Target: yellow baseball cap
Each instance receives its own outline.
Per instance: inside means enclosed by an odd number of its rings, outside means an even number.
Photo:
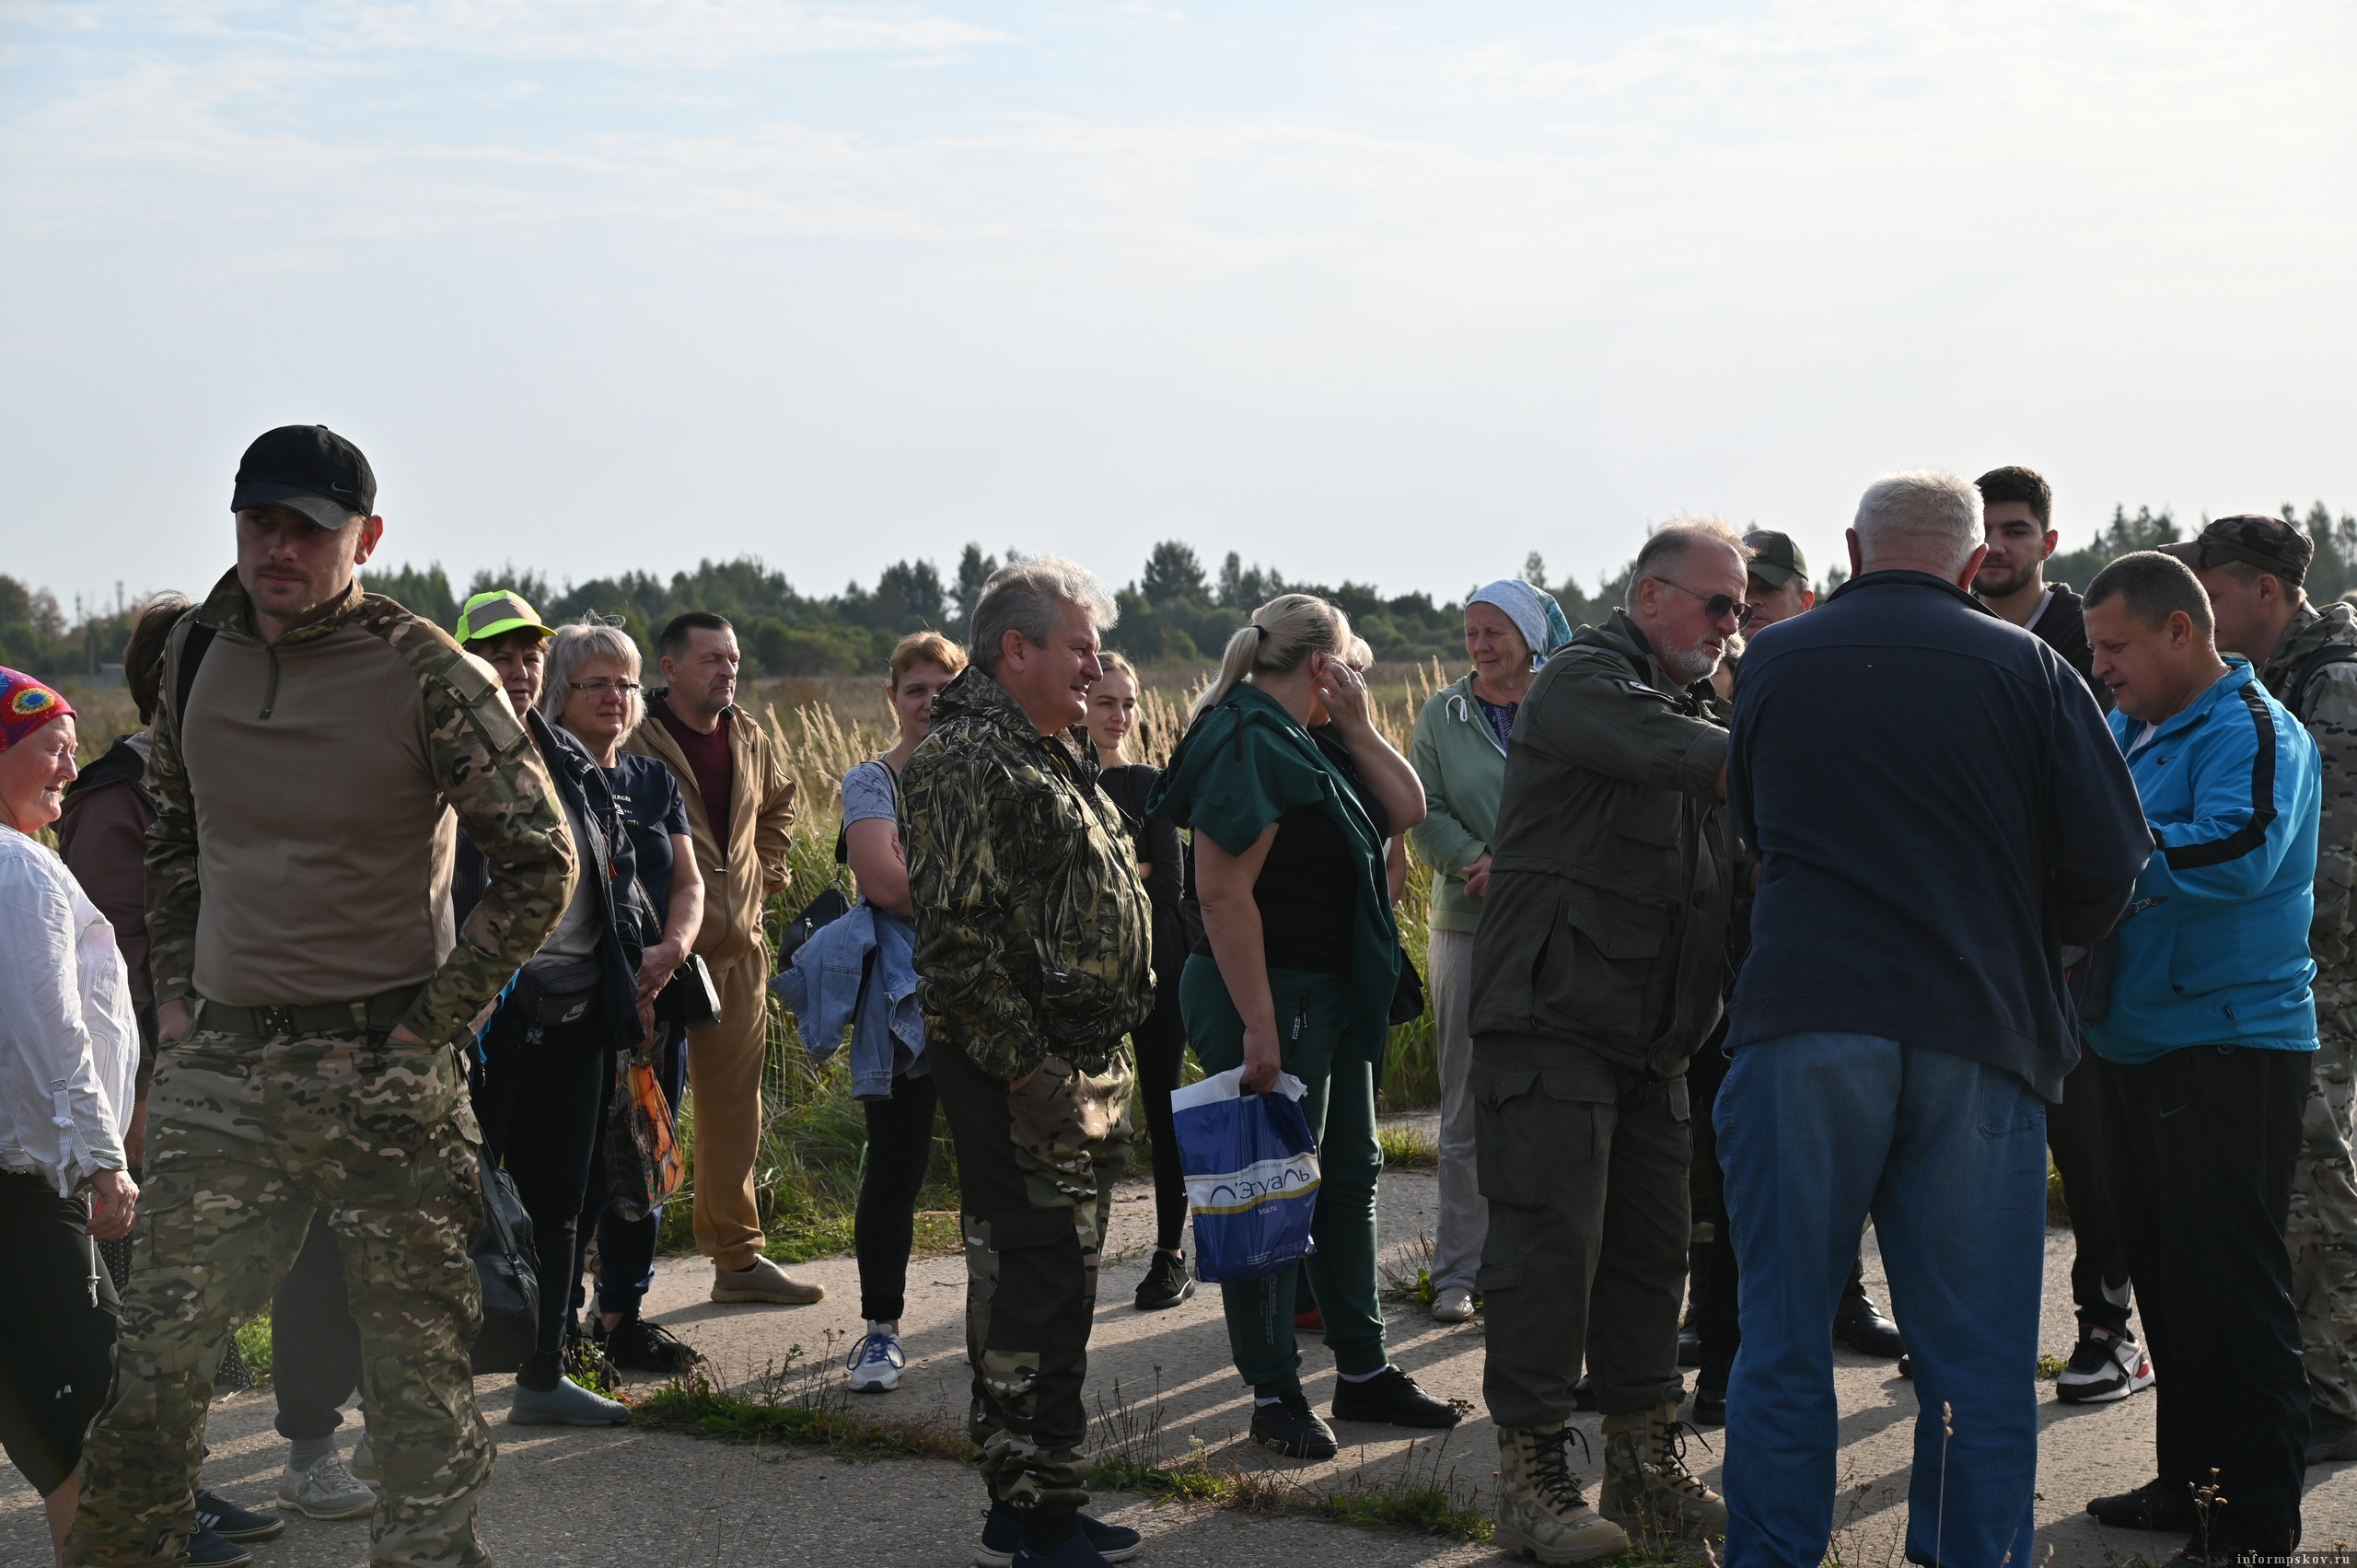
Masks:
[[[554,630],[541,623],[532,607],[520,596],[510,590],[492,590],[471,596],[459,613],[456,639],[462,646],[517,630],[531,630],[545,637],[553,637]]]

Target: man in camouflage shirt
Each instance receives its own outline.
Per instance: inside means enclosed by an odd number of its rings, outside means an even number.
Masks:
[[[356,447],[321,426],[288,426],[265,434],[245,453],[233,498],[239,562],[170,634],[150,770],[159,811],[150,834],[147,918],[161,1046],[150,1099],[148,1215],[137,1237],[112,1393],[87,1437],[83,1500],[64,1555],[80,1568],[160,1568],[180,1562],[191,1533],[213,1373],[231,1327],[266,1307],[320,1212],[337,1235],[363,1352],[363,1399],[384,1490],[372,1521],[370,1562],[377,1568],[466,1568],[490,1561],[476,1534],[477,1499],[492,1470],[492,1442],[473,1402],[470,1356],[481,1304],[468,1246],[482,1222],[475,1131],[456,1043],[554,924],[573,885],[575,855],[548,778],[493,674],[428,621],[359,587],[355,573],[382,535],[371,471]],[[490,887],[462,931],[453,931],[447,891],[457,821],[489,861]]]
[[[2357,1180],[2352,1180],[2352,1113],[2357,1108],[2357,957],[2351,891],[2357,885],[2357,620],[2348,603],[2311,604],[2302,587],[2315,547],[2306,533],[2282,518],[2246,515],[2217,519],[2193,540],[2165,548],[2194,568],[2213,603],[2219,649],[2250,658],[2270,693],[2308,727],[2321,753],[2323,794],[2311,943],[2319,1041],[2292,1188],[2287,1234],[2312,1403],[2308,1464],[2357,1458]]]
[[[1088,1568],[1137,1538],[1087,1519],[1082,1390],[1102,1237],[1132,1134],[1126,1111],[1134,1073],[1123,1035],[1152,1011],[1151,911],[1116,808],[1097,788],[1096,759],[1064,734],[1086,718],[1087,687],[1099,678],[1098,636],[1117,614],[1109,594],[1083,568],[1050,556],[1012,563],[988,582],[972,615],[972,666],[936,697],[930,736],[912,756],[902,782],[926,1055],[957,1146],[969,1280],[967,1335],[973,1376],[970,1424],[993,1505],[983,1545],[997,1562],[1053,1559],[1057,1568]]]

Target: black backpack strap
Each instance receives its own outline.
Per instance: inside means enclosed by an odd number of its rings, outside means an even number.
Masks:
[[[176,733],[183,732],[185,714],[196,675],[205,655],[216,633],[215,628],[198,621],[192,621],[180,653],[175,686],[173,714]]]
[[[2341,644],[2328,644],[2312,652],[2296,667],[2285,689],[2283,705],[2304,725],[2309,720],[2306,706],[2310,689],[2317,676],[2333,665],[2357,663],[2357,646]]]

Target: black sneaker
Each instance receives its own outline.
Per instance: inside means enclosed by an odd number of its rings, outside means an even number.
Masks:
[[[590,1341],[601,1348],[608,1363],[614,1367],[672,1376],[686,1372],[704,1360],[701,1353],[659,1325],[648,1323],[633,1312],[610,1330],[603,1330],[601,1318],[593,1319]]]
[[[1598,1400],[1592,1376],[1584,1374],[1574,1386],[1572,1398],[1574,1411],[1592,1411],[1598,1410]]]
[[[184,1562],[188,1568],[239,1568],[252,1562],[252,1553],[244,1546],[229,1540],[200,1522],[192,1530]]]
[[[1339,1377],[1332,1409],[1335,1419],[1426,1428],[1448,1428],[1459,1423],[1461,1413],[1446,1402],[1433,1398],[1400,1369],[1388,1365],[1372,1377],[1355,1381]]]
[[[1312,1411],[1305,1395],[1297,1389],[1278,1397],[1274,1402],[1256,1405],[1250,1425],[1251,1438],[1288,1458],[1315,1460],[1329,1459],[1337,1456],[1338,1445],[1331,1428]]]
[[[1076,1531],[1054,1548],[1043,1552],[1021,1544],[1009,1561],[1016,1568],[1101,1568],[1109,1560],[1098,1551],[1086,1533]]]
[[[1196,1282],[1183,1257],[1156,1249],[1153,1255],[1147,1273],[1136,1290],[1134,1303],[1137,1309],[1149,1311],[1171,1308],[1189,1299],[1195,1291]]]
[[[1902,1353],[1898,1358],[1896,1369],[1899,1377],[1911,1379],[1911,1355]]]
[[[2312,1406],[2310,1414],[2311,1429],[2305,1461],[2311,1466],[2340,1460],[2357,1459],[2357,1423],[2330,1413],[2319,1407]]]
[[[1702,1352],[1701,1340],[1698,1328],[1689,1322],[1680,1327],[1678,1343],[1678,1365],[1681,1367],[1699,1367],[1701,1364]]]
[[[1881,1311],[1861,1284],[1854,1283],[1845,1290],[1833,1318],[1833,1338],[1836,1343],[1867,1355],[1887,1359],[1896,1358],[1905,1353],[1905,1342],[1897,1325]]]
[[[285,1531],[285,1521],[279,1514],[247,1510],[207,1490],[200,1489],[195,1493],[197,1524],[231,1541],[247,1542],[275,1539]]]
[[[2059,1402],[2095,1403],[2118,1401],[2153,1384],[2155,1377],[2148,1356],[2133,1338],[2096,1325],[2082,1325],[2081,1338],[2066,1368],[2058,1376],[2056,1396]]]
[[[1021,1516],[1007,1504],[994,1503],[986,1516],[981,1544],[973,1559],[976,1568],[1010,1568],[1024,1547]],[[1084,1513],[1075,1516],[1079,1533],[1106,1562],[1120,1563],[1134,1556],[1143,1549],[1143,1538],[1137,1531],[1122,1527],[1106,1524]]]
[[[2200,1526],[2189,1486],[2170,1484],[2157,1478],[2131,1493],[2096,1497],[2086,1505],[2086,1512],[2101,1523],[2116,1528],[2190,1533]]]

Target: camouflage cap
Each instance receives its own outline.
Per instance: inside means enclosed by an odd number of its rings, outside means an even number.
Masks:
[[[2231,562],[2241,562],[2275,575],[2289,587],[2301,587],[2315,552],[2315,543],[2303,528],[2278,517],[2247,513],[2220,518],[2210,523],[2195,539],[2162,546],[2162,552],[2177,557],[2197,571]]]
[[[1772,530],[1755,530],[1745,535],[1743,542],[1754,554],[1746,563],[1747,573],[1771,587],[1780,587],[1795,576],[1806,579],[1807,574],[1804,556],[1796,542],[1787,533]]]
[[[541,623],[532,607],[520,596],[510,590],[492,590],[471,596],[459,614],[455,638],[462,647],[516,630],[531,630],[545,637],[553,637],[554,630]]]

